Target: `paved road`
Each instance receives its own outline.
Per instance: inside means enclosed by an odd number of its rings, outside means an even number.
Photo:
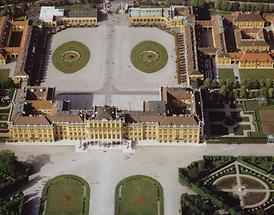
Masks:
[[[28,207],[25,208],[26,214],[30,215],[34,215],[38,214],[39,200],[44,183],[50,178],[58,175],[67,173],[79,175],[89,182],[91,190],[90,215],[109,215],[114,214],[114,190],[119,181],[126,177],[133,175],[140,174],[151,176],[160,182],[163,186],[164,192],[165,215],[179,215],[180,204],[180,197],[183,192],[189,192],[189,189],[180,185],[178,181],[178,168],[187,166],[192,161],[202,158],[202,155],[274,155],[274,145],[213,145],[170,147],[138,147],[135,153],[126,160],[120,151],[111,151],[107,152],[93,151],[86,153],[74,153],[73,147],[65,146],[9,146],[1,145],[0,149],[13,149],[20,160],[32,159],[37,173],[31,176],[32,180],[24,190]]]

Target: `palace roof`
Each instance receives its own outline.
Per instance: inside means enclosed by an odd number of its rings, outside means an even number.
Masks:
[[[258,62],[274,62],[274,61],[271,56],[267,53],[247,53],[243,54],[240,58],[240,61]]]

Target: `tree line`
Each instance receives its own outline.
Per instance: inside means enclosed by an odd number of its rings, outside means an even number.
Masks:
[[[246,79],[240,84],[239,82],[235,81],[229,81],[221,80],[219,83],[217,80],[213,80],[209,78],[207,78],[204,82],[202,86],[200,87],[202,91],[206,92],[212,92],[212,90],[214,90],[224,97],[233,98],[239,98],[243,99],[250,98],[255,98],[264,97],[268,99],[270,99],[274,98],[274,84],[273,80],[269,79],[253,80]]]
[[[269,13],[274,11],[274,7],[273,5],[265,4],[259,4],[245,3],[241,2],[241,3],[237,1],[233,2],[228,0],[217,0],[214,5],[214,8],[218,10],[231,11],[241,11],[245,12],[246,11],[257,12],[257,11],[265,13]]]

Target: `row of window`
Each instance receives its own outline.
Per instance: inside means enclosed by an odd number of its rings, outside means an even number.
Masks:
[[[147,22],[145,21],[149,22],[151,21],[154,22],[165,22],[165,20],[161,19],[133,19],[133,22],[138,22],[142,21]]]

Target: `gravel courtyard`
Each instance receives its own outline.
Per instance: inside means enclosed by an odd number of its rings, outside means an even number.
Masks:
[[[98,90],[102,88],[104,83],[104,68],[106,48],[105,44],[106,36],[106,25],[101,26],[96,28],[73,28],[67,29],[52,35],[52,41],[50,45],[48,56],[48,65],[46,69],[46,76],[44,82],[42,82],[42,86],[55,86],[58,92],[89,92]],[[51,57],[55,49],[64,43],[70,41],[77,41],[82,43],[88,47],[90,52],[90,59],[86,66],[82,69],[72,74],[66,74],[61,72],[53,65]]]
[[[227,145],[223,144],[217,145],[188,146],[176,147],[138,147],[134,154],[127,159],[123,155],[120,151],[114,150],[106,152],[100,151],[90,151],[86,153],[75,153],[72,146],[9,146],[0,144],[0,149],[13,149],[20,160],[28,160],[34,164],[36,173],[30,177],[30,182],[23,191],[26,196],[26,201],[25,214],[32,215],[38,215],[39,205],[39,201],[44,184],[51,178],[61,174],[74,174],[83,178],[89,183],[91,190],[90,215],[114,215],[114,193],[116,185],[124,178],[133,175],[141,174],[153,177],[161,183],[164,191],[164,203],[165,215],[179,215],[180,205],[180,197],[183,192],[189,192],[189,189],[179,184],[178,177],[178,168],[187,166],[194,160],[201,159],[203,155],[273,155],[273,145],[250,145],[246,144],[240,145]],[[258,153],[258,147],[260,147],[260,151]]]
[[[115,76],[115,89],[122,91],[156,91],[162,86],[172,86],[176,85],[176,64],[175,41],[174,36],[161,30],[157,28],[139,27],[118,26],[116,29],[117,33],[116,47],[117,51],[116,57]],[[164,46],[167,50],[168,54],[168,61],[165,67],[159,71],[154,73],[146,73],[142,72],[135,68],[131,62],[130,58],[131,50],[139,43],[146,40],[149,40],[157,42]]]

